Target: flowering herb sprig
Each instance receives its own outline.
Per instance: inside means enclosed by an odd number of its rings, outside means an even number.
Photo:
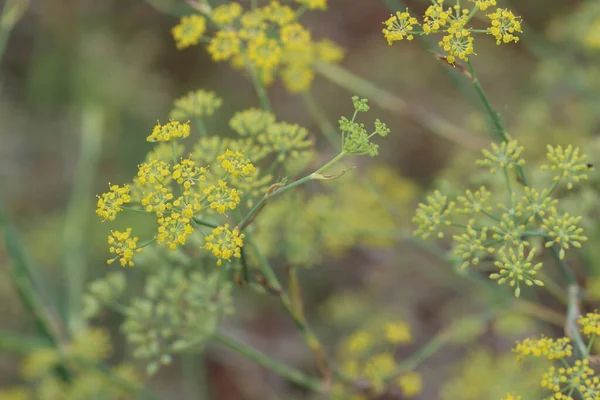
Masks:
[[[295,9],[278,1],[272,1],[261,7],[257,7],[246,10],[237,2],[230,2],[213,8],[206,2],[200,2],[197,6],[199,13],[182,17],[179,23],[171,31],[179,50],[202,43],[207,43],[207,50],[215,62],[230,62],[234,68],[245,69],[263,84],[271,84],[278,76],[290,92],[303,92],[309,89],[314,78],[314,65],[318,62],[338,63],[343,57],[343,49],[329,39],[314,40],[310,32],[298,20],[304,10],[325,10],[326,0],[302,0],[296,2],[300,6]],[[205,36],[210,25],[216,27],[216,32],[209,37]]]
[[[392,15],[384,22],[385,27],[382,31],[389,45],[396,41],[413,40],[416,35],[427,35],[438,34],[443,35],[437,44],[445,53],[447,62],[453,65],[458,59],[468,61],[470,56],[476,54],[474,50],[474,39],[473,34],[487,34],[493,36],[498,45],[519,41],[518,33],[522,33],[521,18],[514,15],[511,10],[498,7],[492,12],[485,14],[490,25],[485,30],[475,29],[468,24],[479,11],[483,12],[496,5],[496,0],[469,0],[471,7],[465,7],[457,2],[453,6],[443,0],[433,0],[431,5],[425,11],[421,21],[410,14],[409,10],[399,11]]]
[[[592,366],[597,356],[591,353],[596,336],[600,331],[598,323],[600,316],[596,311],[580,316],[578,320],[579,329],[588,339],[587,350],[582,354],[575,355],[569,337],[562,337],[555,339],[544,336],[537,338],[527,338],[521,341],[517,341],[513,350],[519,359],[527,357],[541,358],[549,361],[551,365],[542,376],[540,380],[540,386],[549,392],[552,399],[574,400],[576,398],[581,398],[586,400],[596,399],[600,394],[600,378],[594,370]]]
[[[465,194],[453,200],[438,191],[427,197],[427,201],[419,205],[413,222],[418,226],[414,234],[424,239],[434,234],[443,239],[445,231],[452,230],[453,254],[461,260],[460,267],[464,269],[471,265],[479,265],[482,260],[495,259],[494,266],[498,270],[488,275],[500,284],[508,283],[513,288],[516,297],[520,297],[522,284],[529,286],[543,286],[543,281],[536,275],[543,263],[534,261],[534,256],[542,251],[528,238],[541,237],[545,247],[558,246],[558,256],[562,261],[571,247],[580,247],[587,239],[580,224],[581,217],[559,213],[559,200],[555,197],[558,186],[563,185],[568,189],[585,179],[593,168],[579,149],[570,147],[566,151],[559,147],[548,146],[547,158],[551,165],[543,165],[541,169],[551,174],[547,188],[539,189],[521,184],[510,171],[524,165],[525,161],[521,156],[523,149],[515,139],[498,145],[493,144],[491,150],[483,150],[484,159],[476,161],[478,165],[489,169],[490,174],[500,173],[504,178],[505,194],[495,196],[506,199],[494,207],[491,201],[493,194],[488,188],[482,187],[474,191],[466,190]]]

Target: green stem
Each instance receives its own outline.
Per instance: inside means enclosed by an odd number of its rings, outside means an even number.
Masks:
[[[261,198],[241,221],[238,225],[239,229],[242,230],[248,226],[256,215],[266,204],[269,199],[276,196],[284,193],[313,179],[318,179],[318,175],[323,171],[342,159],[347,154],[343,151],[330,161],[313,173],[289,184],[278,188],[273,189],[267,193]]]
[[[249,64],[247,68],[251,76],[252,81],[258,96],[261,104],[264,109],[269,112],[272,112],[272,107],[265,87],[261,81],[257,73],[256,69]]]
[[[317,337],[307,324],[304,314],[298,314],[290,297],[285,291],[282,285],[268,261],[260,251],[258,247],[252,239],[251,235],[247,235],[246,241],[254,251],[259,263],[262,272],[270,286],[279,293],[279,297],[286,311],[289,315],[293,322],[300,331],[307,345],[314,353],[319,367],[325,376],[329,375],[327,356]]]
[[[347,155],[346,151],[341,151],[339,154],[327,163],[321,167],[312,174],[311,175],[319,174],[327,169],[336,163],[340,161],[343,157]]]
[[[86,236],[82,233],[87,231],[87,226],[93,205],[92,200],[93,186],[101,150],[101,144],[104,120],[103,110],[95,106],[86,106],[82,111],[82,120],[79,157],[77,164],[76,173],[68,208],[66,212],[65,225],[63,236],[64,250],[64,279],[67,283],[67,296],[66,325],[71,333],[83,328],[84,320],[81,315],[81,299],[84,291],[85,277],[85,252]]]
[[[242,220],[238,225],[240,230],[244,229],[251,223],[253,219],[267,202],[271,198],[284,193],[292,189],[313,179],[312,173],[311,174],[289,184],[274,190],[264,195],[254,206]]]
[[[39,296],[34,283],[32,270],[30,265],[23,245],[17,232],[13,227],[8,220],[3,206],[0,203],[0,227],[3,231],[4,241],[8,256],[12,259],[11,274],[11,280],[24,305],[34,318],[38,330],[49,343],[58,348],[60,345],[59,335],[55,325],[53,323],[45,303]]]
[[[582,358],[587,355],[587,349],[577,325],[577,320],[580,314],[579,305],[579,288],[577,284],[570,284],[567,289],[569,302],[567,312],[565,326],[565,330],[568,336],[572,338],[574,342],[576,350]]]
[[[208,132],[206,126],[201,118],[196,118],[196,124],[198,128],[198,131],[201,137],[206,137],[208,136]]]
[[[310,92],[303,92],[302,97],[309,111],[322,133],[334,148],[338,148],[340,143],[340,135],[334,126],[323,111],[322,107],[318,104]]]
[[[274,360],[263,353],[247,345],[242,343],[223,333],[218,333],[213,336],[216,341],[234,351],[254,361],[281,376],[303,387],[318,393],[324,392],[324,387],[318,379],[309,376],[300,371]]]
[[[315,67],[316,72],[327,79],[331,82],[363,97],[369,98],[374,103],[378,105],[383,109],[399,114],[408,116],[419,124],[433,133],[451,142],[468,149],[478,150],[485,146],[485,141],[478,136],[454,125],[450,122],[391,93],[354,74],[340,66],[328,63],[316,62]]]
[[[467,63],[471,77],[471,81],[473,86],[483,105],[486,112],[491,120],[493,128],[493,132],[501,142],[508,142],[509,139],[502,121],[499,114],[492,105],[485,91],[478,80],[475,70],[470,59]],[[517,165],[517,173],[523,185],[528,187],[528,183],[521,165]]]

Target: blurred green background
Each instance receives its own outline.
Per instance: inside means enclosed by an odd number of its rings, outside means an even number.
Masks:
[[[63,313],[67,303],[66,274],[82,274],[87,281],[107,273],[106,226],[94,214],[96,194],[105,191],[107,182],[119,183],[128,181],[150,147],[145,140],[157,120],[166,121],[174,99],[194,89],[214,90],[224,98],[223,117],[210,120],[210,132],[228,134],[227,119],[234,111],[259,104],[250,81],[227,65],[213,63],[202,46],[176,51],[169,31],[187,9],[183,0],[33,0],[10,34],[0,66],[0,194],[8,215],[23,236],[45,299]],[[475,152],[491,140],[485,118],[460,73],[439,63],[419,40],[388,46],[381,33],[382,23],[390,14],[390,7],[402,10],[401,2],[370,0],[330,0],[327,12],[308,12],[302,19],[316,38],[330,38],[347,50],[342,66],[389,92],[408,105],[402,108],[393,103],[374,108],[373,114],[387,122],[393,133],[385,139],[378,161],[386,163],[425,190],[442,174],[457,184],[465,184]],[[503,116],[510,133],[529,146],[527,150],[531,156],[543,155],[545,143],[575,143],[600,156],[594,139],[600,122],[600,77],[598,49],[582,39],[600,14],[595,1],[514,0],[510,7],[527,22],[521,43],[497,47],[491,38],[478,38],[474,60],[484,87]],[[385,306],[404,316],[414,328],[415,343],[399,357],[415,353],[434,333],[458,316],[481,310],[495,299],[475,299],[470,284],[436,273],[440,261],[405,241],[389,253],[357,249],[302,273],[308,312],[329,346],[334,347],[337,340],[321,307],[333,293],[363,293],[370,299],[364,308]],[[240,363],[236,356],[213,349],[206,356],[212,399],[291,399],[305,396],[251,363]],[[269,299],[255,298],[239,307],[231,327],[265,351],[291,363],[310,367],[310,361],[289,321]],[[0,245],[0,324],[5,331],[33,333],[32,323],[10,284],[7,253]],[[300,97],[288,93],[277,83],[268,89],[278,118],[318,130]],[[462,358],[464,351],[440,351],[420,368],[427,381],[421,399],[436,398],[444,380],[453,372],[444,366]],[[312,91],[331,120],[348,113],[350,95],[355,94],[318,75]],[[150,386],[170,399],[189,399],[177,364],[152,379]],[[18,357],[0,355],[0,386],[18,382]],[[497,352],[510,347],[510,341],[495,340],[491,334],[487,341]],[[429,2],[416,0],[403,2],[418,15]],[[445,120],[454,129],[431,129],[431,116]],[[103,322],[118,336],[119,319],[108,317]],[[447,166],[454,166],[453,173],[445,173]],[[323,151],[331,151],[321,138]]]

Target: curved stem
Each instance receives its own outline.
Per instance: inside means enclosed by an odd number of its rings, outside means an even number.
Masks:
[[[324,388],[319,380],[307,375],[300,371],[274,360],[263,353],[251,347],[236,340],[230,336],[223,333],[216,333],[213,337],[217,342],[242,355],[252,360],[281,376],[303,387],[318,393],[324,392]]]

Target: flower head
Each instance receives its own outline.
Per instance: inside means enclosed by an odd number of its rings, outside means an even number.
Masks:
[[[243,153],[236,151],[235,152],[228,149],[221,155],[216,158],[220,163],[221,167],[230,174],[236,177],[250,177],[254,173],[256,169],[249,159],[245,158]]]
[[[496,6],[496,0],[470,0],[468,1],[474,2],[476,7],[483,11],[484,10],[491,6]]]
[[[499,8],[495,12],[487,15],[491,21],[491,27],[487,28],[488,33],[495,37],[497,45],[504,43],[515,42],[519,42],[519,37],[515,36],[515,33],[522,33],[521,24],[521,18],[514,15],[511,10]]]
[[[424,239],[425,239],[437,230],[441,226],[448,226],[452,223],[449,219],[455,207],[455,202],[449,201],[447,196],[442,195],[440,191],[436,190],[433,194],[427,197],[427,204],[419,203],[416,215],[413,219],[413,223],[418,224],[418,229],[413,233],[416,235]],[[443,237],[443,233],[438,231],[438,237]]]
[[[107,261],[107,264],[111,264],[118,258],[122,267],[128,266],[133,268],[134,264],[133,259],[134,254],[142,251],[142,248],[138,248],[137,245],[139,238],[135,237],[130,237],[132,229],[128,227],[125,232],[116,231],[112,231],[108,238],[109,249],[110,253],[114,253],[116,257]]]
[[[174,102],[174,106],[170,114],[171,119],[182,120],[195,117],[200,117],[200,118],[213,115],[216,110],[221,107],[223,100],[211,91],[197,90],[188,93]]]
[[[511,140],[508,142],[502,142],[499,146],[493,142],[491,146],[491,151],[484,149],[482,152],[485,158],[485,159],[477,161],[477,165],[488,167],[490,168],[490,173],[494,174],[499,166],[501,169],[524,165],[525,161],[519,156],[524,149],[524,147],[519,145],[516,140]]]
[[[434,33],[439,31],[447,25],[453,16],[453,11],[451,7],[444,9],[443,4],[443,0],[437,0],[436,2],[428,7],[425,12],[424,17],[423,31],[427,34]]]
[[[580,154],[580,149],[570,145],[565,148],[561,146],[554,147],[548,144],[546,156],[551,165],[543,165],[541,170],[550,171],[556,174],[553,178],[555,182],[559,182],[564,179],[567,183],[567,188],[572,189],[574,184],[580,181],[589,179],[587,173],[593,170],[593,167],[587,163],[587,156],[584,154]]]
[[[400,41],[404,39],[411,40],[415,37],[411,33],[414,26],[419,25],[417,19],[409,15],[408,9],[404,12],[396,12],[396,14],[391,16],[383,23],[387,26],[382,31],[390,46],[394,41]]]
[[[204,17],[199,15],[191,15],[182,17],[179,24],[174,27],[171,32],[176,42],[176,48],[181,49],[198,44],[206,29],[206,21]]]
[[[521,359],[523,356],[544,357],[550,360],[556,360],[571,357],[573,353],[573,349],[570,343],[570,339],[565,337],[557,339],[552,339],[541,335],[541,338],[537,339],[526,338],[525,340],[516,342],[516,346],[513,350]]]
[[[487,236],[488,228],[484,227],[479,230],[473,227],[473,221],[469,221],[465,232],[461,234],[452,236],[457,245],[454,250],[454,254],[460,257],[464,261],[461,265],[461,269],[466,269],[470,264],[477,265],[482,258],[488,254],[494,252],[494,248],[488,246]]]
[[[423,386],[423,380],[421,374],[414,372],[409,372],[403,374],[398,377],[395,381],[397,385],[401,390],[404,397],[408,398],[413,397],[421,393]]]
[[[130,190],[130,186],[125,184],[122,188],[118,185],[109,185],[110,190],[98,197],[96,214],[103,218],[103,221],[108,220],[112,221],[121,210],[122,212],[122,206],[130,202],[131,201]]]
[[[538,263],[534,265],[532,261],[535,253],[535,248],[532,249],[526,257],[525,254],[525,247],[521,243],[517,249],[509,247],[507,252],[502,247],[498,252],[498,260],[493,264],[499,269],[499,273],[494,273],[489,276],[490,278],[498,281],[498,284],[502,284],[508,281],[511,287],[515,287],[515,297],[520,297],[520,283],[523,282],[528,286],[536,285],[543,286],[543,282],[535,278],[538,270],[542,268],[542,263]]]
[[[217,265],[222,265],[222,260],[230,261],[232,257],[239,258],[241,257],[241,249],[243,246],[243,242],[244,234],[240,233],[237,227],[233,230],[228,229],[230,225],[226,224],[213,229],[212,233],[204,238],[205,242],[204,247],[212,253],[217,259],[218,257]]]
[[[210,42],[207,49],[214,61],[225,61],[230,59],[240,53],[241,41],[238,35],[235,31],[231,31],[219,30],[215,35]]]
[[[161,125],[159,121],[154,127],[152,133],[145,139],[149,142],[153,142],[168,141],[178,138],[185,138],[189,136],[190,132],[190,127],[188,122],[182,124],[178,121],[171,120],[167,124]]]
[[[211,185],[204,190],[204,193],[210,205],[210,208],[216,210],[219,214],[223,214],[228,210],[234,210],[240,202],[240,194],[238,190],[230,188],[225,181],[220,180],[215,184]]]
[[[412,337],[410,327],[410,325],[402,321],[397,322],[388,322],[384,325],[385,337],[388,342],[393,344],[408,343],[412,341]]]
[[[159,225],[156,239],[158,243],[165,243],[170,250],[175,250],[180,246],[184,245],[187,239],[194,231],[194,230],[191,224],[191,217],[187,216],[181,212],[172,212],[169,214],[161,215],[157,220]]]
[[[213,12],[211,17],[214,22],[221,25],[230,25],[239,18],[243,11],[242,7],[239,3],[235,2],[231,2],[224,4],[214,8]]]
[[[560,248],[559,256],[562,260],[565,256],[565,250],[568,250],[572,246],[579,248],[581,247],[581,242],[586,241],[587,237],[582,234],[584,229],[578,226],[582,219],[581,217],[570,216],[567,212],[562,216],[558,216],[555,211],[553,214],[543,219],[542,229],[546,232],[549,238],[545,245],[546,247],[550,247],[556,243]]]
[[[578,324],[582,326],[582,331],[587,337],[594,336],[600,336],[600,314],[596,312],[592,313],[588,313],[584,316],[580,316],[578,320]]]

